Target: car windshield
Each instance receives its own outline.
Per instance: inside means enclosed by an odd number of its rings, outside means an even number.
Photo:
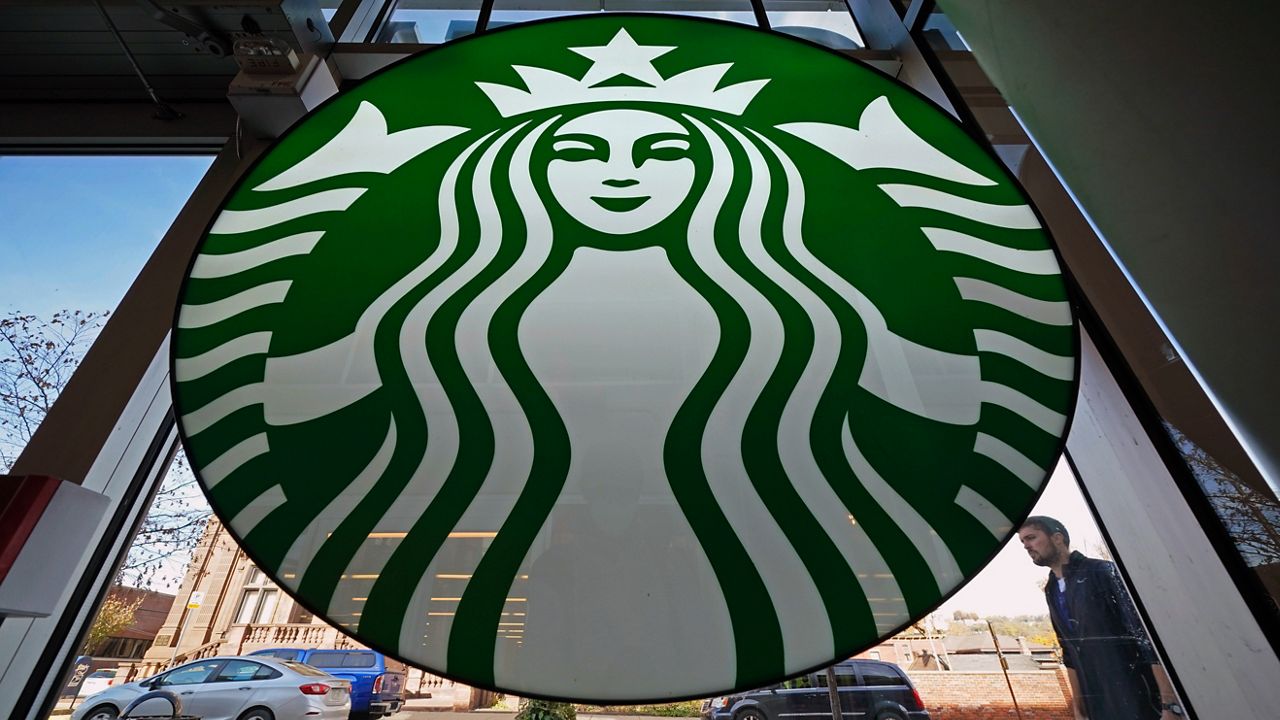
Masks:
[[[356,651],[352,652],[335,651],[337,652],[315,652],[308,658],[307,663],[316,667],[327,668],[369,668],[375,666],[376,659],[373,653]]]
[[[278,650],[268,650],[251,653],[251,656],[258,656],[273,657],[285,660],[295,660],[298,654],[297,650],[287,649],[280,649]]]

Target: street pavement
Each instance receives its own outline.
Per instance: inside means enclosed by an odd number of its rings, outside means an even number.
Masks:
[[[515,712],[493,709],[470,712],[455,712],[429,708],[424,704],[418,704],[411,701],[402,711],[392,716],[390,720],[514,720]],[[670,718],[663,718],[647,716],[625,715],[627,716],[582,713],[578,713],[577,720],[674,720]]]

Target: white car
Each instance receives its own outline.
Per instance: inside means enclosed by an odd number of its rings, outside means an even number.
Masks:
[[[212,657],[185,664],[145,680],[114,686],[84,700],[72,715],[72,720],[114,720],[137,698],[154,689],[173,692],[182,701],[182,713],[210,720],[346,720],[351,712],[350,683],[305,664],[262,657]],[[156,701],[148,701],[145,708],[139,707],[134,713],[152,714],[152,705],[167,712],[168,704],[161,705]]]
[[[107,689],[111,684],[116,675],[115,669],[101,669],[91,673],[84,678],[79,689],[78,697],[85,698]]]

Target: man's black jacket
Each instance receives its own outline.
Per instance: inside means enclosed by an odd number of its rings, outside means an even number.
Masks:
[[[1150,667],[1160,662],[1114,563],[1073,552],[1064,570],[1066,617],[1060,613],[1058,579],[1051,571],[1045,591],[1051,619],[1063,650],[1064,666],[1076,670],[1091,718],[1111,719],[1155,717],[1159,715],[1159,695]]]

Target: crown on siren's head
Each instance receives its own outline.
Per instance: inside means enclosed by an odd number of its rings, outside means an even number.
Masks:
[[[704,108],[739,115],[770,80],[766,79],[748,81],[720,88],[716,87],[733,63],[715,64],[692,69],[664,79],[652,65],[652,60],[676,48],[672,46],[638,46],[625,29],[621,29],[606,46],[574,47],[569,49],[595,62],[580,80],[549,69],[518,65],[512,66],[524,82],[528,90],[494,83],[480,82],[475,83],[488,97],[502,116],[507,117],[546,108],[593,102],[656,102]],[[635,82],[627,84],[608,82],[621,75]]]

